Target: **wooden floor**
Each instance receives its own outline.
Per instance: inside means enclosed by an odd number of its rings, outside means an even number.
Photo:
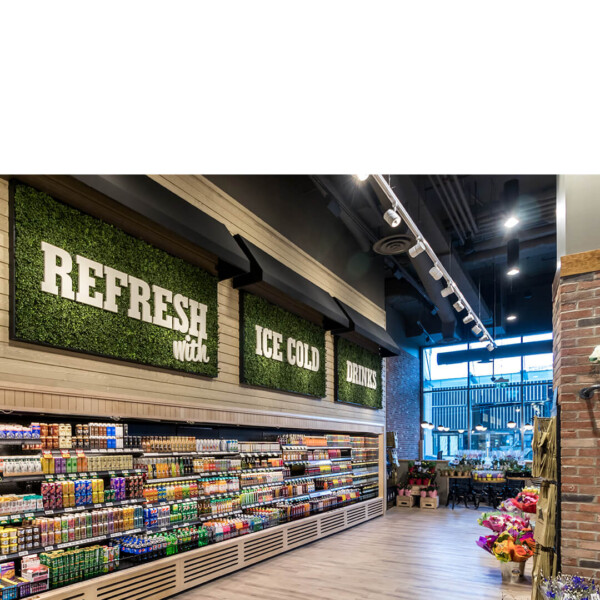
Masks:
[[[488,532],[477,524],[478,510],[461,508],[451,509],[441,508],[436,510],[394,508],[382,517],[214,581],[177,596],[177,600],[241,600],[261,598],[268,600],[373,600],[378,599],[441,600],[530,600],[530,577],[521,585],[502,585],[499,562],[475,544],[475,539]],[[531,565],[529,560],[525,573],[530,574]]]

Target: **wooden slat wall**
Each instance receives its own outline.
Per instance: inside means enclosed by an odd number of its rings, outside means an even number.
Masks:
[[[327,397],[320,400],[239,385],[239,349],[238,294],[229,281],[219,283],[220,373],[216,379],[207,379],[89,357],[74,353],[50,350],[9,340],[9,256],[8,183],[0,179],[0,409],[21,409],[56,413],[184,420],[264,426],[295,427],[382,432],[385,419],[385,409],[377,411],[333,403],[333,338],[327,333],[326,343]],[[383,311],[357,292],[201,177],[154,177],[228,226],[232,232],[239,232],[331,293],[337,295],[375,321],[385,325]]]

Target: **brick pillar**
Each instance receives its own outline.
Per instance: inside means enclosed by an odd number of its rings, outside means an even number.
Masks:
[[[600,382],[600,366],[590,364],[588,358],[596,345],[600,345],[600,271],[565,276],[568,257],[564,257],[562,267],[562,276],[555,284],[553,319],[554,341],[554,385],[560,407],[561,539],[562,572],[598,578],[600,574],[600,395],[596,394],[591,400],[581,400],[578,395],[580,388]]]
[[[419,458],[420,424],[420,359],[402,350],[399,356],[386,359],[386,427],[388,431],[396,432],[398,439],[397,455],[399,459],[405,459],[414,460]]]

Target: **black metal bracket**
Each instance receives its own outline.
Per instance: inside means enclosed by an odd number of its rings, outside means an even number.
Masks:
[[[585,388],[582,388],[579,393],[579,397],[582,399],[586,399],[587,400],[591,399],[596,391],[600,391],[600,384],[596,384]]]

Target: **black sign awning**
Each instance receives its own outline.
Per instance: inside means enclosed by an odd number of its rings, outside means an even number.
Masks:
[[[384,357],[396,356],[400,353],[400,349],[386,330],[361,314],[337,298],[335,298],[336,301],[348,317],[350,322],[350,327],[346,330],[339,330],[334,333],[352,339],[352,334],[355,334],[373,343],[379,347],[380,355]]]
[[[107,197],[163,227],[217,257],[219,278],[225,279],[250,271],[250,262],[224,225],[163,186],[144,175],[85,175],[74,178]]]
[[[312,282],[280,262],[269,254],[239,235],[235,235],[235,239],[250,261],[251,267],[249,273],[236,276],[233,280],[234,287],[259,294],[289,310],[310,318],[315,314],[320,315],[321,319],[311,318],[318,322],[327,330],[350,327],[350,323],[348,317],[330,295]],[[296,310],[298,304],[302,307],[308,308],[308,315]]]

